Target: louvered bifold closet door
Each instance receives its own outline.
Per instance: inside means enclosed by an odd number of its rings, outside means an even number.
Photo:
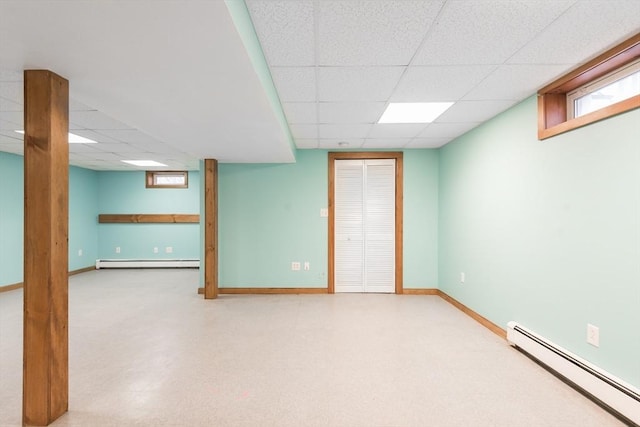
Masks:
[[[335,165],[335,192],[334,225],[335,257],[334,261],[335,271],[334,283],[336,292],[364,292],[364,230],[363,226],[364,180],[363,160],[336,160]]]
[[[334,211],[335,273],[334,280],[336,292],[376,292],[393,293],[395,289],[395,160],[335,160],[335,202]]]
[[[365,199],[364,203],[365,257],[365,292],[393,293],[395,289],[395,160],[391,159],[365,160]]]

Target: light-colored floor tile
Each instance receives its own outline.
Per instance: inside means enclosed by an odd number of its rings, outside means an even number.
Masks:
[[[57,426],[125,427],[130,426],[468,426],[556,426],[605,427],[623,424],[439,297],[382,295],[222,295],[218,300],[206,301],[196,294],[199,276],[196,270],[101,270],[70,278],[70,411],[52,425]],[[21,425],[22,345],[22,290],[0,294],[0,427]]]

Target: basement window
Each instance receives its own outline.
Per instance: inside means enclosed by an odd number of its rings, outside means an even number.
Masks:
[[[542,140],[640,107],[640,35],[639,33],[545,87],[538,92],[538,139]]]
[[[567,94],[567,101],[568,117],[573,118],[580,117],[595,111],[625,100],[640,94],[640,60],[638,60],[593,82],[582,86],[572,92]]]
[[[188,171],[146,171],[146,188],[188,188]]]

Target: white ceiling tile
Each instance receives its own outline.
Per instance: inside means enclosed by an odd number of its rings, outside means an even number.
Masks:
[[[320,102],[364,102],[387,101],[406,67],[319,67],[318,96]]]
[[[23,129],[23,116],[24,116],[22,112],[16,112],[8,111],[6,112],[0,112],[0,130],[19,130]]]
[[[317,123],[317,105],[313,102],[307,102],[305,103],[284,103],[282,104],[288,123],[294,124]]]
[[[493,65],[469,65],[467,66],[410,66],[407,70],[391,97],[391,102],[420,102],[453,101],[460,99],[491,73],[497,67]]]
[[[295,139],[318,139],[318,126],[314,124],[292,124],[289,126],[292,134]]]
[[[373,124],[367,138],[413,138],[426,128],[428,124]]]
[[[22,82],[23,80],[23,71],[14,70],[5,68],[0,68],[0,81],[3,82]]]
[[[69,108],[70,112],[73,111],[95,111],[97,110],[84,104],[70,97],[69,102]]]
[[[297,148],[300,149],[316,149],[319,147],[319,143],[317,139],[296,139],[295,142]]]
[[[14,129],[8,129],[6,130],[0,130],[0,136],[1,136],[6,139],[4,140],[16,143],[20,143],[22,144],[24,140],[22,135],[17,133],[12,130]]]
[[[131,127],[121,122],[111,118],[105,114],[99,111],[94,110],[92,111],[71,111],[69,114],[69,121],[77,125],[83,126],[87,129],[91,129],[95,130],[102,129],[130,129]]]
[[[418,135],[418,138],[455,138],[467,132],[480,124],[481,123],[474,123],[467,122],[463,123],[430,123],[425,130]]]
[[[7,144],[11,144],[24,145],[22,139],[17,139],[9,135],[1,134],[0,135],[0,143]]]
[[[77,153],[75,154],[81,153],[87,157],[97,152],[101,152],[95,147],[100,144],[80,144],[74,143],[76,144],[69,144],[69,152],[72,153]]]
[[[351,150],[361,148],[364,142],[364,138],[348,138],[344,139],[319,139],[319,148],[324,149],[334,149]],[[343,145],[346,141],[347,145]]]
[[[577,64],[582,63],[640,31],[640,0],[582,0],[575,3],[566,13],[561,16],[533,40],[518,52],[510,59],[509,63]]]
[[[365,138],[368,134],[372,125],[370,124],[321,124],[318,126],[319,130],[319,136],[323,139],[338,139],[361,138]]]
[[[24,151],[24,147],[22,144],[4,143],[0,141],[0,151],[9,153],[22,155]]]
[[[22,81],[0,81],[0,98],[4,98],[6,100],[14,102],[14,103],[23,104],[23,97],[24,85]]]
[[[102,143],[98,144],[93,144],[97,150],[105,152],[120,153],[131,153],[140,151],[138,148],[128,144],[122,143]],[[79,144],[71,144],[74,145],[81,145]]]
[[[20,112],[24,111],[22,105],[18,103],[4,98],[0,98],[0,112]]]
[[[318,104],[319,114],[319,119],[320,123],[376,123],[379,119],[384,111],[386,104],[385,102],[355,103],[330,103],[322,102]]]
[[[454,64],[502,64],[523,45],[551,23],[576,0],[531,0],[509,1],[500,0],[480,1],[463,1],[448,1],[438,18],[437,23],[414,59],[413,65]]]
[[[510,100],[519,101],[534,94],[542,87],[549,82],[553,80],[566,71],[566,66],[560,65],[502,65],[464,97],[463,100]]]
[[[363,148],[390,149],[394,149],[401,148],[408,144],[411,140],[411,138],[392,138],[372,139],[366,138],[362,147]]]
[[[313,2],[309,0],[287,1],[269,1],[247,0],[247,6],[264,52],[266,59],[271,66],[300,66],[315,65],[314,47],[315,43]]]
[[[138,130],[134,129],[129,129],[125,130],[100,130],[96,133],[107,137],[111,139],[111,141],[104,141],[107,142],[122,142],[126,143],[139,145],[144,144],[148,144],[152,146],[160,142],[156,139]]]
[[[102,160],[106,161],[111,160],[116,160],[118,161],[124,159],[125,154],[124,156],[119,154],[115,153],[100,152],[96,150],[96,152],[91,154],[91,159],[94,160]]]
[[[435,120],[436,123],[441,123],[482,122],[487,120],[514,105],[518,101],[502,100],[486,100],[482,101],[458,101]]]
[[[316,101],[316,72],[314,67],[272,67],[271,70],[272,77],[280,98],[281,102],[312,102]]]
[[[438,148],[444,145],[452,140],[454,138],[446,137],[440,138],[416,138],[407,144],[405,148],[411,149],[412,148]]]
[[[356,65],[407,65],[419,46],[441,7],[442,1],[403,1],[320,1],[318,48],[319,65],[339,66]]]

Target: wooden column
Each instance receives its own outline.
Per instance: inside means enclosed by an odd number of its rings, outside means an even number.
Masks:
[[[44,70],[26,70],[24,74],[24,243],[24,315],[23,374],[23,425],[46,426],[68,411],[68,165],[68,81],[52,72]]]
[[[218,168],[217,160],[213,159],[204,159],[205,187],[205,203],[204,222],[205,226],[204,261],[204,279],[205,283],[204,295],[205,299],[215,299],[218,295],[218,240],[217,225],[218,221],[217,216],[217,183],[218,179],[217,172]]]

